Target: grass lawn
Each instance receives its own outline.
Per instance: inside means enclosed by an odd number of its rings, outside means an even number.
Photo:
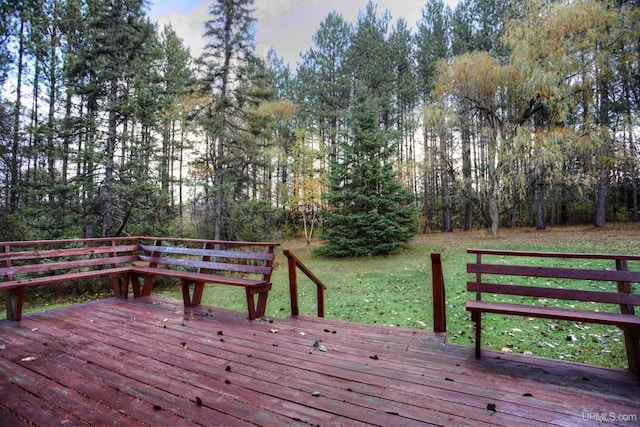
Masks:
[[[464,307],[465,301],[472,296],[466,289],[466,263],[473,258],[465,253],[469,247],[521,250],[615,253],[640,253],[640,224],[609,224],[600,230],[589,226],[556,227],[540,231],[529,228],[501,229],[497,237],[491,238],[483,231],[423,234],[415,237],[409,249],[400,254],[386,257],[341,259],[329,259],[314,256],[303,240],[285,241],[280,248],[272,280],[274,285],[267,306],[267,317],[285,317],[290,315],[287,264],[281,250],[289,249],[307,265],[327,286],[325,308],[327,317],[355,322],[421,329],[431,329],[433,324],[432,311],[430,253],[436,252],[442,255],[447,301],[447,334],[449,342],[472,347],[474,340],[474,325]],[[621,330],[614,327],[484,314],[483,320],[483,348],[500,350],[621,368],[626,367],[626,357]],[[246,312],[244,292],[235,286],[206,286],[202,303]],[[300,314],[316,315],[316,286],[298,271]],[[179,287],[175,286],[154,290],[168,297],[182,299]],[[54,308],[53,304],[44,308],[42,300],[29,303],[29,296],[34,291],[27,291],[27,301],[32,308],[25,307],[25,312]],[[93,293],[87,299],[101,298],[105,293]],[[65,301],[71,303],[82,301],[81,297]],[[640,292],[640,284],[635,284],[635,292]]]

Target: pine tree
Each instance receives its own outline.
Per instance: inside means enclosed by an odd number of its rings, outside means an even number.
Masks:
[[[255,51],[255,20],[252,7],[255,0],[216,0],[210,10],[210,18],[205,24],[205,37],[208,41],[203,55],[199,61],[203,66],[204,75],[202,79],[203,90],[212,101],[206,108],[206,114],[203,122],[209,145],[204,157],[205,168],[213,172],[212,183],[207,182],[205,189],[214,193],[213,212],[212,218],[214,239],[218,240],[226,237],[230,214],[229,205],[233,202],[232,193],[242,185],[243,174],[247,171],[242,167],[234,170],[233,165],[239,163],[246,165],[246,154],[248,147],[242,145],[242,141],[246,142],[245,128],[239,124],[246,120],[244,108],[252,101],[247,93],[256,64]]]
[[[401,250],[408,241],[415,230],[414,207],[409,203],[411,196],[398,180],[392,164],[394,149],[390,142],[392,133],[380,126],[380,107],[371,101],[369,97],[361,92],[350,116],[351,141],[343,143],[341,149],[342,157],[333,166],[330,175],[330,189],[325,195],[330,208],[323,236],[326,244],[317,250],[319,254],[338,257],[353,256],[384,255]]]
[[[320,25],[319,29],[313,36],[315,47],[302,55],[303,63],[298,67],[297,78],[299,89],[296,99],[297,103],[301,105],[300,109],[309,126],[322,139],[323,149],[327,150],[329,162],[335,161],[338,154],[338,141],[342,139],[345,132],[345,120],[350,100],[349,73],[345,66],[347,52],[349,47],[349,41],[352,36],[352,28],[341,15],[334,11],[330,13]]]

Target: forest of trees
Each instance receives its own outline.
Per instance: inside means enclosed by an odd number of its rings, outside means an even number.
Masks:
[[[420,17],[394,18],[370,1],[354,23],[333,12],[326,16],[294,69],[277,55],[277,45],[265,59],[256,55],[254,0],[211,0],[210,13],[202,28],[206,49],[195,56],[170,26],[159,28],[149,20],[144,0],[3,0],[0,8],[0,241],[122,235],[174,235],[243,240],[279,239],[296,236],[332,238],[355,228],[344,223],[345,214],[368,227],[395,221],[399,228],[373,238],[405,241],[412,231],[486,228],[493,235],[502,227],[590,223],[600,228],[608,221],[638,221],[640,122],[640,2],[636,0],[461,0],[453,10],[439,0],[426,0]]]

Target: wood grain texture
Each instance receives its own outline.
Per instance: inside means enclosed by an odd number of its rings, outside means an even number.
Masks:
[[[445,343],[444,335],[428,331],[357,324],[312,317],[246,320],[247,314],[205,306],[183,307],[183,302],[153,296],[126,300],[112,298],[26,316],[20,322],[0,321],[0,407],[4,419],[44,425],[53,420],[71,425],[278,425],[371,425],[394,426],[427,425],[585,425],[584,417],[592,413],[639,415],[640,383],[630,372],[486,351],[484,359],[475,359],[472,349]],[[317,350],[316,341],[326,347],[326,351]],[[495,405],[496,412],[486,410],[489,404]]]

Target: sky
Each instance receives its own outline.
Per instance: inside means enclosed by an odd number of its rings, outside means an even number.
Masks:
[[[255,0],[255,15],[257,19],[256,34],[257,53],[264,58],[272,46],[278,55],[294,70],[300,59],[300,54],[313,47],[312,37],[329,13],[335,11],[342,15],[348,23],[357,23],[358,11],[365,11],[368,0]],[[208,10],[213,0],[150,0],[151,5],[149,12],[152,21],[158,22],[160,29],[166,24],[170,23],[177,34],[191,48],[192,57],[199,56],[205,43],[202,37],[205,21],[208,17]],[[378,15],[387,9],[391,14],[393,26],[398,18],[403,18],[413,27],[421,18],[421,11],[427,0],[376,0]],[[453,8],[459,0],[445,0]]]

